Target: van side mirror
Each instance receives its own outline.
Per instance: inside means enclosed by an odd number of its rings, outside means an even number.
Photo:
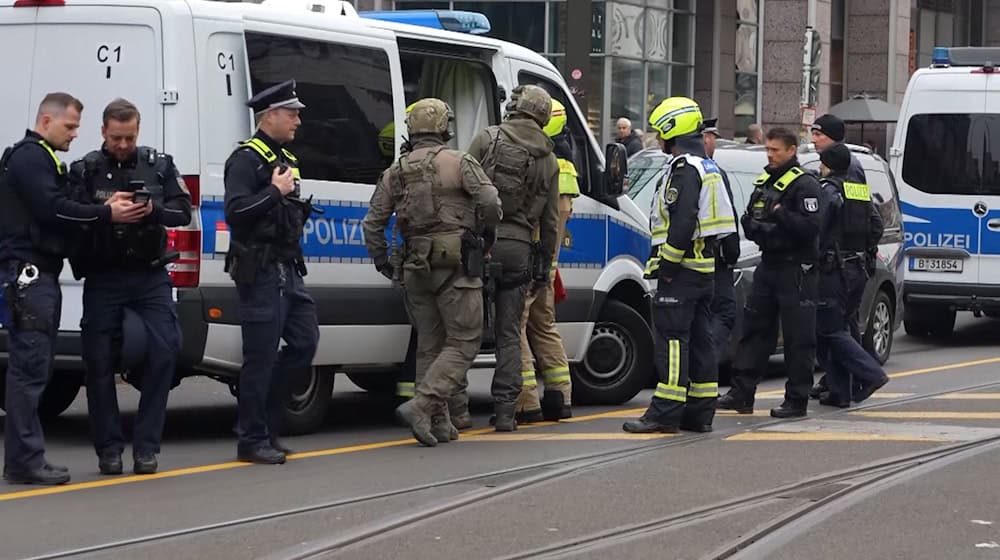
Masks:
[[[606,146],[605,159],[604,184],[604,194],[610,197],[618,197],[624,193],[624,183],[627,173],[627,161],[628,157],[626,149],[624,145],[617,143],[610,143]]]

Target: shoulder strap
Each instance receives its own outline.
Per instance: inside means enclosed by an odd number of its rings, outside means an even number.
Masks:
[[[270,149],[264,141],[256,137],[254,137],[240,144],[241,147],[249,149],[254,152],[264,160],[268,164],[272,163],[277,160],[277,155]]]
[[[756,186],[761,186],[765,184],[770,177],[770,175],[765,172],[760,175],[755,179],[753,184]]]
[[[798,178],[805,173],[803,169],[797,166],[795,166],[784,173],[774,184],[775,189],[779,191],[785,191],[789,185],[790,185]]]
[[[294,164],[298,164],[298,158],[288,150],[285,148],[281,148],[282,153],[288,160]]]

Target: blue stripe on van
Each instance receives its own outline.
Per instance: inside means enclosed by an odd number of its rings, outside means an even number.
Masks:
[[[618,220],[599,214],[581,214],[572,216],[567,224],[569,243],[562,246],[559,258],[560,266],[568,268],[600,268],[606,265],[609,259],[625,254],[632,256],[641,263],[645,261],[649,251],[649,234]],[[306,225],[303,237],[303,254],[309,262],[369,262],[361,224],[367,211],[367,203],[351,201],[319,200],[314,203],[324,210],[324,214],[313,216]],[[216,231],[225,226],[222,197],[204,197],[200,209],[203,228],[203,255],[209,259],[223,259],[224,253],[216,253]]]
[[[901,201],[900,205],[904,218],[904,244],[905,248],[916,247],[943,247],[967,250],[971,253],[1000,254],[1000,235],[983,237],[983,243],[980,248],[980,232],[985,223],[975,216],[970,208],[925,208]],[[987,220],[992,216],[988,215],[983,220]],[[996,217],[1000,217],[1000,213],[996,213]],[[993,237],[998,237],[994,242]]]

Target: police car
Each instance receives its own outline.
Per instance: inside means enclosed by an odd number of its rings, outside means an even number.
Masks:
[[[977,314],[1000,315],[1000,181],[1000,74],[995,65],[1000,62],[1000,48],[966,48],[935,48],[931,67],[920,69],[910,78],[903,100],[890,158],[892,168],[900,182],[899,186],[906,227],[905,330],[912,335],[946,336],[953,332],[957,311],[970,310]]]
[[[223,164],[233,149],[252,134],[252,115],[244,103],[251,93],[293,77],[306,107],[292,150],[301,161],[302,191],[326,212],[307,222],[302,242],[309,271],[306,282],[316,301],[322,339],[312,368],[296,373],[288,426],[291,432],[308,432],[321,424],[329,407],[335,371],[346,373],[359,385],[376,391],[391,388],[406,356],[411,329],[398,291],[375,270],[367,255],[360,225],[377,178],[399,153],[406,105],[429,95],[446,100],[456,112],[455,147],[465,148],[483,127],[499,123],[508,93],[519,84],[539,84],[567,107],[569,132],[581,189],[563,244],[559,267],[569,297],[557,307],[557,321],[574,374],[577,402],[621,403],[630,399],[652,378],[652,339],[643,267],[650,243],[645,213],[621,192],[626,163],[622,146],[612,145],[603,153],[559,72],[545,58],[525,48],[468,32],[482,29],[482,17],[434,13],[417,25],[399,23],[386,14],[358,14],[348,3],[325,0],[266,0],[261,4],[213,2],[204,0],[135,0],[124,5],[116,0],[0,0],[0,49],[18,56],[0,57],[0,73],[11,78],[0,91],[0,145],[14,143],[33,122],[35,108],[46,91],[69,91],[85,102],[81,134],[63,160],[72,161],[100,144],[100,110],[119,95],[135,103],[142,113],[140,142],[172,154],[198,208],[190,226],[169,232],[171,245],[182,254],[172,271],[183,336],[179,376],[207,375],[234,387],[242,360],[237,295],[223,265],[230,241],[223,214]],[[73,400],[80,386],[79,330],[81,285],[66,274],[63,278],[64,305],[58,343],[57,373],[47,393],[46,415],[58,414]],[[491,367],[494,357],[484,353],[476,365]],[[6,339],[0,331],[0,353],[6,350]]]
[[[875,275],[868,280],[859,314],[859,326],[863,334],[863,346],[884,364],[890,357],[894,333],[900,324],[903,287],[903,242],[902,219],[895,182],[886,161],[865,147],[848,145],[864,167],[876,206],[883,220],[884,232],[880,243]],[[764,146],[742,144],[719,139],[714,159],[729,174],[735,205],[740,215],[744,212],[754,188],[754,182],[768,163]],[[663,174],[667,157],[658,149],[647,149],[632,156],[629,161],[628,195],[642,208],[649,208],[654,197],[656,185]],[[758,246],[744,237],[740,228],[741,254],[734,273],[738,309],[742,310],[753,283],[753,273],[761,254]],[[819,155],[811,144],[800,147],[798,157],[802,167],[819,172]],[[742,313],[738,313],[735,326],[731,335],[729,356],[735,352],[742,324]]]

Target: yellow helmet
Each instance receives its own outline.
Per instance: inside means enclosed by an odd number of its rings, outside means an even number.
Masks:
[[[651,128],[657,131],[661,139],[668,140],[700,131],[703,120],[700,108],[696,102],[686,97],[671,97],[662,101],[650,114],[649,121]]]
[[[566,109],[562,103],[554,98],[550,101],[552,106],[551,115],[548,124],[543,127],[543,130],[547,136],[554,137],[562,133],[567,123],[567,116]]]
[[[385,156],[392,156],[394,152],[395,132],[395,121],[391,121],[381,129],[378,138],[379,151]],[[407,116],[416,103],[416,101],[405,109]]]

